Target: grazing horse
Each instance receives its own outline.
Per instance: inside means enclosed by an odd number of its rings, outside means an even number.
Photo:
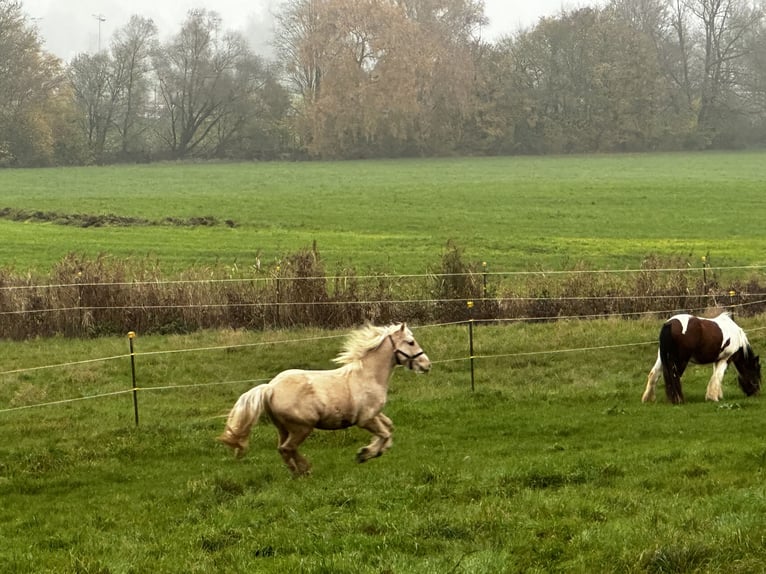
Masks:
[[[384,327],[367,325],[351,333],[346,342],[344,349],[333,361],[344,366],[331,370],[304,370],[292,369],[281,372],[268,383],[259,385],[241,395],[229,413],[225,429],[219,440],[234,449],[237,456],[242,456],[246,450],[252,425],[265,413],[278,431],[278,450],[283,460],[295,476],[310,472],[310,463],[296,451],[314,429],[337,430],[356,425],[374,434],[373,442],[357,451],[357,461],[361,463],[379,456],[391,447],[393,423],[381,410],[386,403],[390,376],[397,365],[405,366],[416,372],[429,372],[431,365],[430,360],[414,338],[409,328],[403,323]]]
[[[723,399],[722,380],[729,363],[733,363],[738,372],[738,381],[741,388],[748,397],[757,394],[760,388],[761,375],[759,358],[754,352],[744,331],[734,322],[729,313],[723,313],[713,319],[702,318],[686,314],[675,315],[666,321],[660,330],[658,355],[655,363],[649,374],[645,391],[642,397],[643,402],[653,401],[655,397],[655,387],[661,373],[664,379],[667,397],[675,405],[684,401],[680,379],[689,362],[700,364],[714,364],[713,374],[708,384],[705,396],[707,400],[717,401]]]

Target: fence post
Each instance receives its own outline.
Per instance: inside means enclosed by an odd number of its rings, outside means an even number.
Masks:
[[[474,356],[473,333],[473,326],[474,322],[473,313],[474,301],[467,301],[467,306],[469,314],[469,356],[470,362],[471,384],[471,391],[473,392],[475,387],[474,380]]]
[[[278,264],[276,267],[276,322],[276,327],[281,327],[281,305],[280,282],[280,276],[279,278],[280,271],[280,267]]]
[[[84,319],[82,303],[83,288],[82,285],[82,271],[78,271],[76,278],[77,287],[78,295],[77,306],[79,317],[79,322],[76,329],[76,333],[80,336],[84,336]]]
[[[707,272],[706,274],[708,264],[707,261],[707,256],[702,256],[701,260],[702,260],[703,283],[703,296],[707,296],[708,292],[707,285]]]
[[[136,335],[132,330],[128,334],[129,342],[131,365],[132,383],[135,425],[139,426],[139,417],[137,397],[137,391],[135,367],[135,357],[133,341]]]

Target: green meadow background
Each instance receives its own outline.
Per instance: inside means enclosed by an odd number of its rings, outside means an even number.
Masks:
[[[174,225],[87,227],[0,220],[0,260],[13,269],[45,271],[68,253],[151,259],[170,275],[190,266],[249,268],[258,256],[264,265],[275,265],[284,255],[316,244],[329,272],[338,267],[352,267],[359,272],[403,274],[422,273],[436,264],[448,240],[460,247],[469,261],[487,261],[490,270],[505,271],[567,268],[581,261],[596,268],[636,268],[646,255],[711,256],[714,265],[763,264],[766,260],[766,243],[761,214],[765,213],[766,152],[759,152],[553,157],[472,158],[311,163],[171,164],[0,171],[0,209],[55,214],[114,215],[156,221],[213,216],[219,225],[195,228]]]
[[[330,368],[346,331],[307,329],[256,331],[222,329],[185,334],[138,336],[135,342],[140,425],[134,424],[127,337],[39,338],[0,342],[0,572],[103,574],[243,572],[286,573],[749,573],[762,571],[766,558],[766,432],[764,397],[745,398],[729,371],[720,404],[703,401],[710,367],[690,367],[683,379],[687,403],[674,408],[659,391],[656,404],[640,404],[661,318],[649,316],[628,320],[614,318],[474,325],[475,388],[471,390],[468,325],[413,325],[415,335],[435,365],[426,377],[396,369],[386,411],[395,424],[393,449],[380,458],[358,466],[353,455],[369,438],[361,429],[314,433],[301,449],[315,467],[311,477],[291,479],[276,450],[276,431],[264,421],[254,429],[249,455],[237,461],[215,438],[238,395],[286,368]],[[488,261],[491,270],[567,269],[581,262],[593,268],[636,268],[648,254],[696,259],[709,254],[712,266],[763,265],[766,152],[275,164],[195,164],[0,171],[0,210],[49,214],[108,214],[146,219],[216,217],[215,227],[154,225],[87,227],[0,219],[0,256],[8,269],[42,276],[68,253],[156,261],[171,276],[191,267],[249,269],[258,255],[267,267],[315,240],[328,268],[352,266],[361,272],[420,273],[437,264],[448,240],[464,248],[466,260]],[[764,317],[738,317],[758,353],[766,349]]]

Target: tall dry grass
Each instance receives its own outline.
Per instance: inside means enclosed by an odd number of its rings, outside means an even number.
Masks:
[[[685,258],[647,257],[637,272],[619,273],[597,271],[580,264],[563,272],[543,272],[514,275],[488,274],[483,264],[465,261],[461,248],[448,243],[437,265],[418,276],[358,276],[351,267],[328,272],[315,245],[287,256],[271,269],[240,272],[194,268],[172,279],[164,276],[159,265],[151,260],[125,261],[103,256],[92,259],[72,254],[57,263],[48,277],[23,276],[8,270],[0,271],[0,337],[19,340],[49,336],[86,337],[134,331],[144,333],[185,333],[209,328],[260,329],[298,327],[346,328],[368,320],[380,324],[404,319],[417,323],[507,319],[550,320],[562,317],[616,316],[631,317],[649,313],[668,314],[678,311],[704,312],[710,308],[736,308],[739,314],[753,314],[766,310],[762,297],[764,287],[760,278],[738,279],[723,286],[712,270],[693,269]]]

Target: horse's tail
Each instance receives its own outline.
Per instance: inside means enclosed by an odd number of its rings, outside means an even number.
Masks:
[[[679,371],[679,364],[678,351],[671,330],[671,324],[668,322],[663,325],[660,331],[659,338],[659,355],[661,360],[663,376],[667,396],[671,403],[676,404],[684,402]]]
[[[258,420],[263,412],[270,393],[268,384],[261,384],[242,394],[238,399],[229,413],[224,432],[217,439],[233,449],[238,457],[243,456],[247,448],[249,440],[248,438],[252,427]]]

